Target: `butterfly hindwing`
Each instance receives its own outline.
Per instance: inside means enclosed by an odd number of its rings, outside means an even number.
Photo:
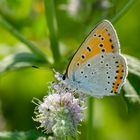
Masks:
[[[124,82],[125,81],[125,77],[127,73],[126,64],[124,59],[121,55],[117,54],[109,53],[104,53],[104,55],[102,54],[100,54],[92,58],[88,61],[84,63],[80,66],[80,69],[77,69],[73,74],[74,79],[75,81],[75,85],[79,87],[78,88],[79,91],[90,94],[94,96],[97,96],[110,95],[110,93],[113,95],[112,93],[116,93],[119,92],[120,88]],[[77,82],[77,85],[76,84]]]

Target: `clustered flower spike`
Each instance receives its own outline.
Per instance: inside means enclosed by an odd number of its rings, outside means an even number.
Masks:
[[[78,98],[74,97],[73,91],[72,91],[65,87],[65,86],[61,81],[54,82],[50,84],[52,85],[48,88],[50,89],[48,94],[49,95],[44,97],[43,102],[39,101],[38,105],[37,105],[35,110],[36,114],[36,116],[34,120],[40,123],[40,128],[43,128],[46,133],[48,134],[52,133],[55,137],[60,137],[62,138],[67,136],[71,136],[75,137],[77,132],[77,127],[79,123],[82,119],[82,113],[84,109],[83,105],[83,101]],[[56,76],[58,80],[60,79],[57,77],[58,73],[57,74]]]

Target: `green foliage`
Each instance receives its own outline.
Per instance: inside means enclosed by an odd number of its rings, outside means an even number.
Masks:
[[[140,76],[140,60],[134,57],[127,55],[125,55],[127,59],[129,70],[129,72],[133,74],[138,76],[139,78]]]
[[[23,68],[28,67],[39,65],[44,63],[44,61],[42,61],[32,53],[22,52],[23,53],[18,53],[14,55],[11,55],[7,57],[2,61],[0,63],[0,73],[7,72],[5,71],[11,70],[15,70]]]
[[[46,136],[42,136],[44,135],[34,130],[30,130],[32,131],[24,132],[2,132],[4,133],[0,132],[0,139],[3,140],[32,140],[39,139],[40,138],[41,140],[41,136],[43,140],[43,137],[46,138],[44,137]]]
[[[39,58],[43,61],[44,60],[45,61],[46,60],[44,55],[43,52],[40,51],[33,43],[29,41],[16,30],[16,28],[15,28],[10,24],[2,17],[0,17],[0,24],[10,32],[22,42],[26,44],[29,49],[37,56],[39,57],[37,58]]]

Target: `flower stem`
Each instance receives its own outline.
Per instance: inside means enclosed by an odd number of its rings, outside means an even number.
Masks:
[[[59,46],[57,32],[58,34],[57,29],[57,23],[55,10],[54,5],[54,0],[44,0],[45,9],[47,24],[49,32],[50,41],[51,45],[51,48],[53,55],[54,60],[55,64],[57,60],[57,63],[60,59],[60,55]]]
[[[26,36],[24,36],[13,26],[1,15],[0,16],[0,24],[9,32],[23,43],[26,44],[29,49],[41,60],[45,62],[47,61],[47,60],[44,53],[36,46],[26,38],[24,37]]]
[[[117,21],[117,20],[123,16],[134,3],[136,0],[128,0],[128,1],[124,7],[111,19],[112,24],[113,23]]]
[[[93,97],[89,97],[88,100],[88,124],[87,128],[88,126],[87,133],[87,140],[91,140],[89,139],[93,140],[93,100],[94,102]]]

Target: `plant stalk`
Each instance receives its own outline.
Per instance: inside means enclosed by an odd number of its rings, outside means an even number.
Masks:
[[[111,22],[114,23],[123,16],[134,3],[136,0],[128,0],[128,1],[124,7],[111,19]]]
[[[88,127],[87,132],[87,140],[93,140],[94,138],[93,139],[94,134],[93,125],[93,102],[94,104],[93,100],[94,101],[93,97],[89,97],[88,100],[88,121],[87,119],[88,123],[87,121],[88,126],[86,127]]]
[[[49,30],[49,34],[51,46],[51,48],[55,64],[57,61],[57,64],[60,59],[60,55],[59,46],[58,39],[57,24],[56,14],[55,11],[54,0],[44,0],[45,9],[45,13],[47,22],[48,30]]]

